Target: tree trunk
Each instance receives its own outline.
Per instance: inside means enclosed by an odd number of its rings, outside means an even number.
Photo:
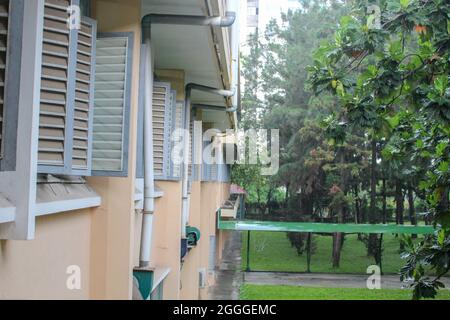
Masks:
[[[449,187],[443,187],[441,191],[441,198],[438,205],[437,210],[438,217],[449,213],[450,209],[449,192]]]
[[[376,224],[378,221],[378,216],[376,204],[376,194],[377,178],[376,174],[377,158],[377,143],[375,139],[372,139],[371,146],[372,155],[371,160],[371,179],[370,177],[371,182],[370,184],[371,188],[370,195],[370,202],[369,223],[372,224]],[[378,253],[378,248],[377,241],[378,243],[378,238],[376,234],[370,234],[369,236],[368,255],[376,257]]]
[[[285,208],[288,208],[289,196],[290,186],[289,182],[286,186],[285,202]]]
[[[401,181],[397,178],[396,185],[395,195],[396,207],[396,218],[397,224],[402,225],[404,224],[404,216],[403,218],[404,210],[404,195],[402,189],[402,185]],[[403,252],[405,248],[403,242],[401,242],[400,245],[400,251]]]
[[[404,215],[403,217],[404,211],[404,197],[402,188],[402,184],[400,180],[397,180],[396,183],[395,197],[396,205],[396,220],[397,224],[402,225],[404,224]]]
[[[358,185],[356,185],[354,186],[355,204],[355,223],[358,224],[361,222],[361,214],[359,196],[358,189]]]
[[[386,186],[386,180],[387,179],[383,178],[383,184],[382,189],[383,187],[382,193],[383,193],[382,197],[383,215],[383,223],[386,224],[387,224],[387,203]]]
[[[333,268],[339,268],[340,264],[341,251],[343,246],[343,233],[335,233],[333,236]],[[341,184],[340,188],[345,195],[347,186],[347,181],[346,172],[344,168],[345,162],[345,152],[344,148],[340,148],[340,158],[341,168],[340,172],[341,178]],[[343,205],[342,203],[338,212],[338,223],[340,224],[344,223],[345,209],[344,203]]]
[[[416,226],[417,224],[417,218],[415,210],[414,198],[414,194],[412,186],[411,185],[408,189],[408,195],[409,213],[409,217],[411,224]],[[417,238],[417,235],[413,234],[412,236],[413,238]]]
[[[378,215],[376,211],[376,194],[377,178],[376,174],[377,158],[377,144],[375,139],[373,139],[371,145],[372,156],[371,159],[371,181],[370,204],[370,208],[369,219],[371,224],[374,224],[378,222]]]
[[[272,195],[273,191],[272,187],[270,187],[268,192],[267,199],[267,206],[269,215],[272,214],[273,210],[274,209],[272,205],[273,205],[272,200]]]
[[[340,266],[341,253],[343,241],[343,234],[341,233],[337,233],[333,234],[333,254],[332,258],[333,264],[333,268],[339,268]]]

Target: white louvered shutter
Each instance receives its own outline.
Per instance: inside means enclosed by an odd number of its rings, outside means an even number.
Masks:
[[[63,170],[65,165],[66,139],[67,132],[66,128],[69,107],[69,82],[70,64],[69,60],[70,54],[70,44],[74,33],[67,28],[67,8],[71,2],[67,0],[45,0],[42,64],[41,87],[40,115],[38,159],[39,166],[59,166]]]
[[[193,145],[194,137],[194,122],[195,120],[193,115],[191,112],[189,131],[189,153],[188,157],[189,159],[188,172],[189,182],[191,185],[193,178],[193,153],[194,143]]]
[[[7,54],[8,50],[8,41],[9,19],[9,0],[2,0],[0,3],[0,83],[1,87],[0,94],[0,159],[4,158],[3,157],[4,149],[3,143],[4,131],[4,119],[5,109],[6,109],[4,104],[5,100],[5,89],[4,91],[6,80]]]
[[[93,90],[95,73],[95,56],[96,34],[96,23],[90,19],[84,18],[81,23],[81,28],[78,32],[77,45],[77,58],[76,71],[75,94],[73,129],[72,158],[72,169],[77,170],[89,170],[92,149],[91,145],[93,102],[93,98],[94,94]]]
[[[92,167],[94,175],[124,176],[128,175],[128,156],[130,98],[131,77],[128,75],[131,70],[133,38],[131,34],[113,33],[111,34],[99,35],[97,41],[94,122],[93,147],[93,162]]]
[[[171,101],[171,95],[170,84],[155,82],[153,90],[153,126],[154,170],[155,179],[166,179],[167,170],[168,142],[169,142],[168,137],[169,116],[169,112]]]
[[[165,175],[164,175],[166,179],[173,179],[172,174],[172,163],[170,154],[172,145],[171,138],[173,123],[174,113],[173,115],[174,109],[173,107],[176,102],[176,90],[171,90],[169,97],[169,104],[166,109],[165,120],[165,128],[164,149],[164,154],[163,158],[165,170]]]
[[[25,0],[0,0],[0,171],[16,171],[17,139],[17,135],[19,111],[20,87],[21,77],[22,61],[20,57],[22,56],[22,43],[24,28],[24,16]]]
[[[219,165],[215,163],[211,165],[211,181],[216,182],[218,181],[218,169],[219,169],[218,167]]]
[[[184,103],[179,101],[176,101],[176,92],[175,94],[174,101],[172,104],[172,116],[173,120],[172,129],[172,133],[176,130],[182,129],[183,128],[184,118]],[[171,169],[172,173],[172,177],[177,180],[181,179],[182,169],[182,163],[174,164],[176,163],[171,163],[172,167]],[[169,157],[171,157],[171,154],[173,149],[171,149],[170,152]],[[172,144],[173,148],[174,144]]]

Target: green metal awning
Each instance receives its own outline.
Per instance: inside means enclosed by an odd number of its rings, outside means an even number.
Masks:
[[[246,231],[258,231],[281,232],[315,233],[353,233],[376,234],[433,234],[436,230],[431,226],[416,226],[389,224],[388,225],[380,224],[339,224],[317,223],[283,222],[259,221],[235,221],[221,220],[219,217],[218,228],[221,230]]]

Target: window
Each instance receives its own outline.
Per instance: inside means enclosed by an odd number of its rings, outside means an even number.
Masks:
[[[170,134],[169,136],[170,128],[170,121],[171,105],[172,101],[170,84],[168,83],[155,82],[153,89],[153,108],[152,112],[153,122],[153,143],[154,165],[154,169],[155,179],[163,180],[167,177],[169,160]]]
[[[173,163],[171,155],[175,143],[171,138],[174,131],[184,127],[185,108],[184,101],[177,101],[177,92],[171,89],[171,84],[164,82],[154,82],[153,95],[153,108],[152,112],[153,124],[154,171],[155,180],[166,180],[180,181],[182,174],[182,164],[177,164]],[[140,179],[144,178],[144,116],[144,106],[143,95],[140,95],[139,110],[137,164],[136,178]],[[141,83],[140,92],[143,92],[143,74],[141,69]]]
[[[176,91],[173,92],[172,115],[173,119],[172,126],[173,129],[172,132],[177,129],[180,129],[184,127],[184,101],[176,101],[177,96]],[[177,180],[181,179],[183,167],[181,163],[172,163],[170,175],[172,179]],[[172,146],[171,151],[174,146],[175,142],[172,142]],[[171,157],[171,154],[168,155]]]
[[[196,113],[191,111],[190,114],[189,136],[189,151],[188,158],[189,156],[188,173],[188,187],[189,193],[191,193],[193,180],[195,179],[195,172],[197,171],[198,167],[194,165],[194,157],[195,151],[194,153],[195,148],[194,141],[195,143],[194,134],[194,128],[196,117]],[[186,113],[188,113],[188,110],[186,110]]]
[[[80,30],[69,30],[66,23],[67,15],[66,7],[70,5],[70,0],[45,0],[41,85],[38,160],[38,173],[77,175],[90,175],[93,104],[93,96],[96,30],[96,22],[86,17],[82,18]]]
[[[98,35],[96,57],[95,97],[93,139],[93,150],[92,165],[93,175],[114,176],[128,176],[128,169],[129,130],[130,124],[131,90],[132,50],[134,41],[132,33],[109,33]]]
[[[212,181],[211,178],[212,164],[209,164],[204,161],[206,159],[203,159],[202,172],[202,177],[201,181],[203,182],[207,182]],[[202,153],[206,148],[206,147],[212,142],[208,141],[203,141],[203,146]]]
[[[19,95],[20,79],[20,73],[22,50],[22,28],[24,9],[24,0],[1,0],[0,3],[0,171],[14,171],[16,167],[16,148]]]
[[[80,2],[67,0],[45,0],[44,27],[42,62],[40,114],[38,160],[38,173],[87,176],[93,175],[110,176],[128,176],[129,127],[130,123],[132,52],[134,40],[132,33],[112,33],[97,35],[95,20],[82,16],[80,31],[67,29],[67,6]],[[89,4],[82,0],[80,4],[84,14],[88,13]]]

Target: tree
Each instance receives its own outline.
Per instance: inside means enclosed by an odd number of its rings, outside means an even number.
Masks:
[[[438,234],[425,240],[417,247],[409,245],[410,251],[406,256],[408,263],[402,271],[402,280],[413,278],[414,298],[433,297],[441,286],[439,280],[448,270],[450,263],[448,251],[450,219],[449,198],[450,177],[449,173],[450,103],[450,2],[443,0],[379,0],[381,14],[380,28],[372,28],[375,16],[367,14],[367,1],[356,1],[352,15],[344,16],[336,33],[334,41],[321,45],[317,52],[314,64],[309,68],[311,84],[316,94],[327,92],[334,94],[339,100],[340,112],[336,115],[336,119],[349,119],[339,124],[353,130],[363,128],[372,144],[376,134],[389,141],[382,153],[381,162],[397,157],[405,163],[421,163],[420,167],[410,167],[412,176],[420,177],[419,187],[425,196],[430,214],[439,230]],[[404,196],[403,190],[410,187],[410,182],[406,185],[404,176],[399,175],[395,182],[399,224],[404,214],[400,218]],[[437,273],[437,278],[429,280],[425,275],[424,265],[430,265]],[[371,200],[375,188],[372,179]],[[413,138],[417,143],[410,145]]]

